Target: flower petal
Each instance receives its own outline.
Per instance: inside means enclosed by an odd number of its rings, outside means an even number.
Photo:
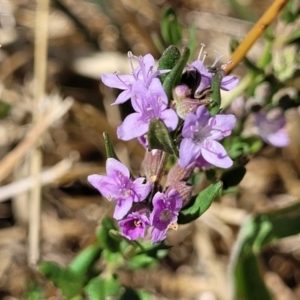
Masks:
[[[194,133],[193,128],[196,124],[197,122],[197,118],[195,114],[191,113],[187,115],[184,121],[183,129],[182,130],[182,136],[185,138],[192,138]]]
[[[168,130],[172,131],[172,130],[176,129],[178,122],[178,117],[174,110],[172,109],[167,109],[162,112],[161,111],[160,117],[168,129]]]
[[[124,177],[128,178],[130,177],[130,173],[127,167],[119,161],[113,158],[108,158],[106,162],[106,168],[107,176],[108,176],[116,180],[115,176],[119,174],[117,173],[121,173]]]
[[[197,124],[201,126],[201,127],[205,127],[209,121],[210,117],[210,114],[208,109],[203,105],[202,105],[198,107],[196,113],[197,120]]]
[[[132,87],[132,95],[131,99],[132,99],[131,103],[133,108],[136,112],[142,113],[145,105],[148,101],[147,100],[147,94],[148,90],[144,83],[140,80],[139,80],[135,82]]]
[[[148,130],[149,124],[145,122],[141,119],[141,115],[138,113],[133,113],[129,115],[128,115],[123,122],[117,129],[117,135],[119,139],[127,141],[128,140],[139,137],[143,135],[148,132]]]
[[[236,87],[239,82],[239,81],[238,77],[234,76],[226,76],[222,79],[221,84],[221,89],[227,91],[229,91]]]
[[[132,202],[132,197],[128,197],[127,199],[117,201],[115,208],[115,209],[113,217],[118,220],[122,219],[129,211],[131,209],[133,201]]]
[[[226,150],[224,148],[221,144],[216,141],[209,141],[208,145],[206,145],[206,147],[201,149],[201,152],[204,159],[208,162],[215,166],[222,168],[227,168],[231,167],[233,163],[232,161],[227,154]]]
[[[219,140],[224,138],[225,137],[230,135],[233,128],[235,127],[236,123],[236,118],[234,115],[230,114],[225,115],[219,114],[211,118],[209,122],[212,128],[211,133],[210,139],[215,139]]]
[[[198,158],[201,153],[201,148],[190,139],[186,138],[184,139],[183,139],[180,145],[179,154],[179,165],[183,168],[185,168],[192,163]]]
[[[177,221],[177,217],[179,210],[182,208],[183,200],[181,196],[177,190],[176,189],[172,189],[168,194],[168,198],[170,202],[170,207],[173,213],[175,213],[176,217],[176,218],[173,218],[172,223]]]
[[[262,138],[268,143],[276,147],[285,147],[290,144],[290,139],[285,130],[283,129],[280,130],[274,133],[271,133],[267,135],[261,135]]]
[[[153,228],[151,232],[152,237],[151,242],[153,243],[157,243],[163,241],[166,237],[166,233],[168,228],[163,229],[165,230],[156,229],[158,228]]]
[[[127,75],[109,74],[102,74],[101,77],[103,83],[107,86],[113,88],[117,88],[123,90],[125,90],[129,88],[133,83],[135,81],[133,76],[131,75]]]
[[[153,68],[155,63],[154,57],[150,54],[146,54],[143,58],[142,60],[144,64],[146,73],[148,75]]]
[[[104,197],[109,199],[110,200],[117,200],[117,198],[119,194],[118,189],[119,189],[114,178],[111,178],[107,176],[94,174],[95,175],[89,175],[88,178],[89,183],[101,193]]]
[[[141,178],[137,178],[133,183],[133,188],[137,195],[138,196],[134,198],[134,201],[137,202],[144,200],[149,194],[152,188],[152,183],[150,182],[143,183],[145,179],[146,178],[139,177]]]
[[[131,98],[132,93],[131,89],[127,89],[129,90],[125,90],[119,94],[117,98],[114,103],[111,104],[113,105],[120,104],[125,102]]]
[[[161,110],[163,110],[167,107],[168,103],[168,99],[166,94],[164,90],[160,80],[158,78],[154,78],[149,86],[148,91],[151,96],[156,100],[154,101],[159,101],[159,104],[161,108]]]

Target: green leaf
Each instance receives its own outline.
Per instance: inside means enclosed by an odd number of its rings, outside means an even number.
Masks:
[[[168,97],[168,99],[171,99],[172,91],[176,84],[178,84],[182,75],[182,73],[184,69],[189,58],[190,52],[189,48],[185,47],[182,54],[180,58],[177,62],[176,64],[171,71],[166,77],[163,83],[163,86],[166,93]]]
[[[84,281],[86,280],[86,276],[75,274],[70,270],[62,268],[56,264],[52,262],[44,262],[39,265],[39,267],[42,273],[51,281],[52,281],[55,286],[60,289],[63,295],[68,299],[70,299],[80,294],[84,285]]]
[[[96,234],[101,246],[105,249],[106,249],[112,252],[118,252],[120,248],[120,242],[118,241],[109,234],[110,230],[117,230],[112,219],[105,217],[102,221],[102,225],[100,229],[96,232]]]
[[[87,296],[88,296],[90,300],[104,300],[109,298],[107,297],[117,297],[120,295],[120,291],[121,287],[117,280],[113,278],[105,278],[98,277],[94,278],[89,282],[85,288],[85,292]]]
[[[259,251],[268,244],[278,240],[279,239],[298,234],[300,233],[300,203],[298,202],[290,206],[274,211],[267,212],[248,219],[242,226],[235,248],[236,248],[235,255],[232,259],[234,274],[234,293],[235,299],[253,300],[268,299],[266,300],[272,299],[263,281],[262,269],[259,263]]]
[[[202,215],[210,206],[212,202],[218,194],[222,186],[223,185],[221,181],[219,181],[213,184],[212,184],[199,193],[193,205],[184,210],[180,211],[178,218],[178,224],[184,224],[189,223],[193,221]]]
[[[161,57],[158,62],[158,70],[169,70],[173,69],[180,58],[181,55],[180,52],[176,46],[172,45],[170,45],[163,53]],[[168,74],[161,74],[160,77],[160,78],[163,83]]]
[[[140,255],[136,255],[129,260],[129,267],[133,270],[144,268],[146,268],[148,269],[154,266],[154,265],[157,261],[156,259],[152,257],[145,254],[138,254]]]
[[[113,145],[109,136],[108,133],[104,132],[103,135],[105,146],[107,157],[108,158],[114,158],[118,160],[119,160],[115,152]]]
[[[182,29],[177,17],[175,10],[171,8],[168,8],[163,14],[161,24],[161,32],[163,37],[167,44],[175,45],[179,43],[181,41],[182,37]]]
[[[43,262],[39,264],[39,268],[42,273],[56,285],[57,285],[57,281],[63,271],[63,268],[59,266],[59,265],[53,262]]]
[[[195,24],[192,24],[189,29],[189,41],[188,46],[190,50],[190,56],[193,57],[195,52],[196,46],[197,36],[197,32]]]
[[[150,257],[157,259],[161,259],[165,257],[167,255],[168,251],[171,247],[166,245],[163,243],[153,244],[150,242],[148,243],[144,242],[143,245],[145,249],[141,253],[141,254],[145,254]]]
[[[255,218],[258,227],[260,227],[267,222],[269,229],[271,226],[271,230],[268,230],[267,234],[265,234],[264,238],[260,243],[260,247],[261,247],[271,242],[277,241],[279,239],[294,235],[300,233],[300,202],[290,206],[276,211],[272,211],[268,213],[262,215]]]
[[[130,288],[126,288],[124,293],[123,294],[120,298],[120,300],[141,300],[140,296],[139,295],[134,289]]]
[[[11,107],[10,105],[4,102],[0,101],[0,119],[4,118],[9,114]]]
[[[234,299],[237,300],[273,300],[267,288],[264,283],[262,276],[262,269],[259,263],[259,259],[253,252],[249,252],[247,255],[243,256],[243,259],[238,262],[234,271],[235,289]]]
[[[212,88],[211,86],[212,92],[211,96],[212,102],[209,106],[209,108],[211,116],[213,116],[217,114],[219,112],[221,103],[221,95],[220,91],[221,87],[221,82],[224,76],[224,70],[222,69],[218,69],[214,74],[212,80]]]
[[[220,179],[223,183],[223,189],[227,189],[229,187],[235,186],[239,184],[243,178],[246,173],[246,168],[242,166],[235,166],[225,171],[224,171]]]
[[[234,39],[231,39],[229,44],[230,52],[231,53],[233,53],[235,51],[239,44],[238,40]]]
[[[23,299],[30,300],[36,300],[45,299],[45,292],[39,284],[38,282],[34,281],[29,281],[26,288],[25,295],[23,295]]]
[[[234,255],[232,259],[234,266],[233,270],[234,290],[234,299],[239,300],[239,299],[248,300],[257,300],[262,299],[271,300],[270,295],[264,283],[263,278],[263,273],[261,267],[259,263],[259,258],[253,248],[254,241],[258,235],[259,231],[259,227],[256,221],[251,218],[244,223],[241,229],[235,246],[237,250],[233,253]]]
[[[62,294],[68,299],[81,295],[84,285],[86,281],[86,274],[85,276],[81,274],[75,274],[70,270],[66,269],[65,268],[58,279],[57,286],[57,287],[61,289]]]
[[[163,121],[157,118],[152,118],[154,119],[151,119],[149,127],[148,136],[149,150],[158,149],[170,154],[175,154],[178,158],[178,150],[175,145],[170,135],[169,131]]]
[[[91,245],[86,248],[78,254],[76,256],[70,263],[67,268],[72,271],[75,274],[79,274],[84,275],[82,274],[87,274],[92,265],[100,258],[100,255],[102,251],[102,247],[100,245],[96,244],[95,245]]]

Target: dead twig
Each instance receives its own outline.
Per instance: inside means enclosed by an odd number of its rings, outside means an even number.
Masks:
[[[18,195],[23,193],[27,191],[34,186],[34,177],[28,177],[11,183],[0,188],[0,203],[10,198]],[[54,166],[44,171],[39,174],[39,180],[42,186],[52,183],[64,176],[70,169],[72,165],[72,161],[68,158],[61,161]]]
[[[9,153],[0,161],[0,182],[8,176],[14,167],[18,165],[26,153],[32,149],[38,142],[41,136],[52,124],[69,110],[73,103],[73,98],[69,98],[60,103],[53,103],[51,108],[44,113],[40,119],[31,129],[28,133],[26,138],[21,142]]]

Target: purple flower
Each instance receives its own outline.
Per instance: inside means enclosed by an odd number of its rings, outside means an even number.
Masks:
[[[199,94],[202,91],[211,86],[213,74],[213,72],[210,72],[204,65],[205,58],[207,57],[207,53],[205,51],[202,60],[200,60],[202,53],[203,50],[205,46],[203,43],[198,57],[198,60],[190,64],[190,69],[191,69],[195,68],[201,75],[201,79],[200,84],[197,89],[195,93],[195,94]],[[238,84],[239,80],[236,76],[225,76],[222,80],[221,85],[221,89],[227,91],[231,90],[232,89]],[[214,68],[222,56],[217,55],[217,56],[214,62],[210,68]]]
[[[141,136],[137,138],[140,144],[146,149],[148,149],[148,141],[146,133],[145,135]]]
[[[191,64],[191,67],[194,67],[197,71],[201,73],[201,81],[199,86],[196,91],[196,95],[202,91],[211,86],[213,75],[213,73],[208,71],[205,67],[202,61],[198,60]],[[228,91],[234,88],[238,84],[239,80],[236,76],[229,75],[224,77],[221,82],[221,89],[227,91]]]
[[[132,97],[132,92],[133,86],[137,81],[141,81],[148,87],[153,79],[159,75],[170,71],[168,70],[161,70],[153,71],[155,60],[151,54],[147,54],[143,57],[141,56],[139,57],[133,56],[131,52],[128,53],[132,70],[132,75],[120,75],[116,73],[112,74],[103,74],[101,77],[103,83],[107,86],[113,88],[117,88],[123,90],[119,95],[116,100],[113,104],[118,104],[123,103]],[[139,65],[135,68],[133,67],[132,58],[135,58],[138,62]]]
[[[254,114],[254,120],[258,130],[258,132],[262,139],[267,143],[276,147],[284,147],[288,145],[290,141],[288,136],[284,128],[286,121],[283,115],[281,110],[277,109],[273,109],[273,110],[267,113],[263,111]]]
[[[156,243],[161,241],[165,239],[167,230],[170,226],[174,225],[177,221],[178,214],[182,206],[183,202],[181,197],[177,190],[173,189],[167,195],[158,191],[154,196],[153,201],[153,210],[150,216],[150,221],[153,228],[151,233],[152,235],[152,243]]]
[[[196,114],[190,113],[186,118],[183,126],[182,133],[183,139],[180,145],[179,154],[179,163],[181,167],[185,168],[189,165],[197,160],[201,156],[207,162],[215,166],[223,168],[227,168],[232,165],[232,161],[228,156],[226,151],[222,145],[218,141],[231,134],[231,131],[235,125],[236,119],[234,115],[216,115],[211,117],[209,112],[205,106],[201,106],[197,109]]]
[[[109,200],[117,201],[114,213],[114,218],[119,219],[123,218],[128,212],[132,206],[133,202],[139,202],[143,200],[147,197],[150,192],[153,184],[149,182],[143,183],[145,179],[141,177],[136,179],[133,181],[130,177],[130,173],[126,166],[117,160],[113,158],[108,158],[106,162],[106,166],[107,176],[103,175],[98,175],[96,174],[88,176],[88,181],[105,197]]]
[[[132,213],[131,213],[124,219],[118,223],[121,228],[122,232],[122,234],[126,237],[131,240],[135,240],[140,237],[144,239],[146,229],[150,224],[150,222],[147,216],[138,212],[134,212]]]
[[[158,118],[163,121],[169,130],[173,130],[176,128],[178,121],[178,117],[174,110],[167,108],[168,103],[168,99],[158,78],[154,78],[148,88],[141,81],[137,81],[133,87],[132,92],[132,106],[136,112],[131,114],[126,117],[122,124],[118,127],[117,132],[118,138],[124,140],[128,140],[142,136],[149,131],[148,130],[151,119]]]

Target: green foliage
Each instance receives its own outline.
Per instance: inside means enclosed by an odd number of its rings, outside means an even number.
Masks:
[[[158,70],[170,70],[174,68],[180,58],[181,55],[179,50],[176,46],[172,45],[170,45],[163,53],[161,57],[158,62]],[[164,74],[160,75],[160,77],[162,81],[163,83],[168,74]]]
[[[193,205],[181,211],[180,212],[178,218],[178,224],[184,224],[189,223],[195,220],[201,216],[210,206],[212,202],[219,193],[219,192],[222,187],[223,183],[219,181],[210,185],[199,193]]]
[[[196,27],[194,24],[192,24],[189,29],[189,40],[188,47],[190,50],[190,55],[192,58],[194,54],[196,49],[197,34]]]
[[[213,116],[217,114],[219,112],[221,103],[221,92],[220,94],[221,86],[221,82],[224,76],[224,72],[223,69],[221,69],[215,71],[212,81],[212,88],[211,86],[212,92],[211,96],[212,102],[209,106],[210,112],[210,114]]]
[[[183,71],[186,65],[189,58],[190,52],[189,48],[185,47],[180,58],[172,69],[170,73],[168,73],[168,74],[164,80],[163,85],[165,91],[168,97],[168,99],[171,99],[172,91],[176,84],[178,84],[180,80]]]
[[[165,10],[162,17],[161,24],[161,32],[163,37],[165,41],[168,45],[177,45],[180,41],[181,43],[182,35],[182,29],[177,17],[175,10],[171,8]]]
[[[127,299],[134,300],[141,300],[140,296],[139,296],[138,292],[131,288],[126,288],[124,293],[122,295],[120,299],[121,300],[129,300]]]
[[[238,185],[241,181],[246,173],[246,168],[242,166],[236,166],[224,171],[220,179],[223,183],[223,189],[226,189],[230,187]]]
[[[104,132],[103,135],[105,145],[106,155],[107,153],[107,158],[114,158],[118,160],[119,160],[115,152],[113,145],[109,136],[108,133]]]
[[[163,121],[157,118],[152,118],[154,119],[151,119],[149,127],[148,136],[149,150],[155,149],[159,149],[165,151],[165,152],[171,154],[175,154],[178,158],[178,151],[172,139],[169,131]]]
[[[102,225],[100,229],[96,232],[97,237],[101,246],[105,249],[107,249],[111,252],[118,252],[120,248],[120,242],[118,241],[113,237],[109,234],[110,230],[117,230],[114,223],[112,219],[105,217],[102,221]]]
[[[147,268],[148,269],[152,267],[157,263],[157,259],[147,255],[148,254],[140,254],[132,257],[129,261],[129,265],[130,269],[135,270],[143,268]]]
[[[231,159],[236,159],[240,157],[245,155],[249,155],[257,153],[262,147],[263,146],[263,142],[260,137],[253,136],[251,137],[243,138],[239,136],[236,136],[231,138],[224,142],[224,146],[227,148],[231,147],[230,148],[229,152]]]
[[[300,9],[298,0],[290,0],[287,4],[285,8],[283,10],[281,14],[281,19],[287,23],[287,24],[295,22],[299,18],[300,14]]]
[[[86,281],[86,277],[85,274],[75,273],[71,270],[67,268],[62,268],[56,264],[51,262],[44,262],[40,264],[40,270],[47,278],[53,282],[53,284],[59,288],[64,296],[68,299],[70,299],[76,296],[81,294],[84,285]]]
[[[70,271],[71,271],[75,274],[83,275],[87,273],[90,269],[93,264],[98,260],[100,256],[102,251],[102,247],[98,244],[94,244],[86,248],[75,257],[71,262],[68,267]]]
[[[43,297],[44,292],[40,286],[37,283],[33,282],[30,281],[27,286],[27,288],[24,299],[29,300],[38,300],[43,299],[44,295]]]
[[[264,283],[262,273],[262,268],[259,262],[259,253],[262,248],[263,247],[282,238],[294,235],[300,233],[300,203],[295,203],[295,204],[285,208],[258,215],[249,219],[242,227],[240,232],[238,241],[236,246],[237,250],[233,262],[234,267],[233,272],[234,287],[235,299],[250,300],[271,299],[271,296]]]
[[[8,117],[9,111],[10,113],[11,106],[4,102],[0,101],[0,119],[5,118],[7,115]]]
[[[109,297],[119,297],[121,292],[121,287],[117,280],[118,279],[112,278],[114,277],[107,278],[95,277],[86,285],[85,290],[86,295],[88,296],[90,300],[104,300],[108,298]]]

